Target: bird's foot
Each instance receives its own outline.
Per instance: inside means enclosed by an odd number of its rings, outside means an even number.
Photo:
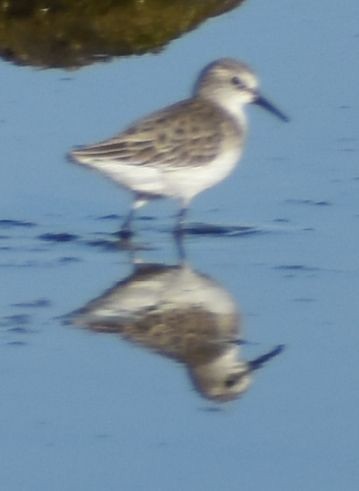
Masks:
[[[130,240],[134,235],[134,233],[130,228],[124,227],[118,232],[118,235],[120,239],[125,241]]]

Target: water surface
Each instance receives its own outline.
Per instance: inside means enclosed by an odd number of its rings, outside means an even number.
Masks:
[[[357,490],[359,484],[358,461],[358,297],[359,276],[358,243],[359,206],[357,66],[359,39],[357,2],[325,3],[277,1],[263,4],[248,1],[239,9],[208,22],[159,53],[93,65],[78,71],[41,71],[0,63],[2,85],[0,127],[2,158],[0,169],[0,264],[2,284],[0,327],[2,389],[0,443],[2,484],[7,491],[52,489],[223,489]],[[186,261],[193,270],[210,278],[230,295],[241,317],[242,360],[251,360],[283,343],[285,350],[256,371],[247,390],[238,399],[223,405],[207,401],[193,388],[183,365],[125,340],[116,334],[94,333],[64,322],[64,316],[82,307],[132,274],[131,254],[118,248],[113,234],[129,204],[129,197],[100,176],[67,163],[64,156],[71,146],[108,137],[147,112],[187,96],[195,77],[205,63],[223,55],[244,59],[259,72],[264,93],[293,118],[286,126],[258,108],[250,108],[250,136],[242,164],[227,181],[195,199],[189,217],[191,223],[229,225],[251,233],[191,234],[185,240]],[[136,222],[139,261],[167,265],[179,264],[176,248],[169,233],[176,205],[166,201],[148,205]]]

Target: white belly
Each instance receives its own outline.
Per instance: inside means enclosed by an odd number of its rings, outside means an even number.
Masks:
[[[218,183],[227,177],[233,170],[240,158],[242,152],[237,148],[227,151],[219,156],[212,162],[206,165],[202,165],[195,167],[180,167],[166,172],[165,177],[166,186],[171,196],[181,200],[184,204],[188,204],[194,196]]]
[[[168,167],[152,165],[130,165],[116,161],[102,161],[100,166],[96,161],[82,159],[82,163],[91,167],[101,172],[122,186],[137,193],[157,197],[166,197],[178,199],[185,205],[189,203],[193,197],[204,190],[209,188],[221,181],[231,172],[240,158],[241,154],[241,150],[238,146],[223,153],[211,162],[207,164],[201,164],[197,166],[179,165],[176,167]]]

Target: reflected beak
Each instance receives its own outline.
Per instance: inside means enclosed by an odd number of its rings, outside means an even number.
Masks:
[[[284,345],[279,345],[274,348],[274,349],[267,353],[249,362],[249,367],[251,371],[256,370],[262,367],[265,363],[279,354],[284,350]]]
[[[265,98],[259,94],[256,98],[253,102],[253,103],[262,107],[278,117],[280,119],[283,121],[288,122],[289,118],[284,114]]]

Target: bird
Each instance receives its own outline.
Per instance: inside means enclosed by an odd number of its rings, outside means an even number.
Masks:
[[[133,194],[132,206],[123,222],[120,234],[123,238],[133,235],[132,224],[135,211],[151,200],[159,198],[171,198],[179,201],[179,210],[173,232],[179,233],[183,232],[188,208],[193,198],[203,191],[217,184],[229,175],[241,158],[247,134],[247,120],[244,107],[251,103],[262,107],[285,122],[290,121],[287,116],[260,93],[258,79],[254,72],[247,64],[234,59],[222,58],[208,64],[200,73],[195,83],[191,97],[166,107],[139,120],[120,133],[110,138],[97,143],[74,148],[68,155],[70,160],[100,172]]]

